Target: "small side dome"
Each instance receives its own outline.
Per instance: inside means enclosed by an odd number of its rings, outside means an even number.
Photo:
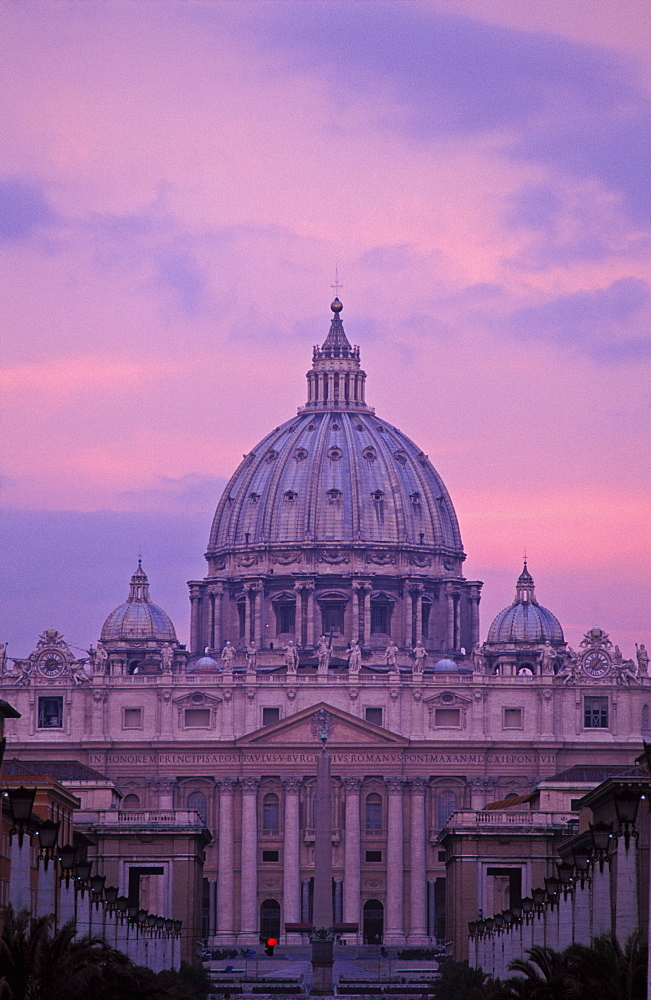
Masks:
[[[101,633],[101,641],[105,644],[128,641],[153,641],[177,643],[177,638],[174,626],[166,612],[150,601],[148,579],[139,559],[137,568],[131,579],[128,600],[117,607],[105,620]]]
[[[216,660],[209,655],[206,650],[206,654],[194,662],[191,668],[192,670],[209,671],[219,671],[222,669]]]
[[[497,615],[490,627],[487,639],[488,643],[514,644],[519,643],[543,643],[548,640],[553,645],[561,645],[565,642],[561,625],[550,611],[538,603],[535,597],[534,582],[525,562],[524,568],[516,584],[516,592],[515,601]]]
[[[441,658],[434,664],[434,672],[459,672],[459,668],[456,662],[449,658]]]

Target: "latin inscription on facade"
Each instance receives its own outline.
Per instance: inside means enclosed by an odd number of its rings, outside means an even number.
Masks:
[[[513,765],[552,765],[555,761],[555,754],[547,752],[444,752],[424,751],[420,752],[378,751],[333,751],[331,755],[333,764],[387,764],[484,765],[488,764]],[[208,764],[213,765],[236,764],[288,764],[315,765],[316,754],[308,752],[260,751],[186,752],[174,751],[169,753],[141,752],[126,752],[101,754],[89,753],[88,761],[89,765],[146,764],[158,765],[171,764]]]

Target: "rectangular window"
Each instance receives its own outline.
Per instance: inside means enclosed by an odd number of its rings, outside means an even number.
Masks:
[[[503,708],[503,729],[523,729],[522,718],[522,708]]]
[[[581,798],[573,798],[570,803],[570,807],[572,811],[578,811],[580,807]]]
[[[262,850],[262,861],[270,863],[274,862],[278,862],[279,858],[279,852],[276,850]]]
[[[365,709],[365,720],[368,722],[378,726],[382,726],[382,719],[383,711],[381,707],[369,707]]]
[[[447,855],[445,850],[441,851],[438,851],[438,855],[437,855],[439,863],[440,862],[445,862],[446,860]]]
[[[382,862],[382,852],[374,850],[367,850],[365,853],[365,861],[371,863],[375,863]]]
[[[435,711],[435,727],[460,727],[460,709],[444,708],[437,708]]]
[[[268,707],[270,708],[263,708],[262,713],[262,722],[263,726],[269,726],[279,721],[280,717],[280,709],[278,708]]]
[[[608,728],[608,701],[607,697],[590,696],[584,696],[584,728]]]
[[[344,603],[337,603],[333,602],[322,605],[322,634],[329,636],[331,633],[336,634],[343,634],[344,628],[344,615],[345,607]]]
[[[123,729],[142,729],[142,708],[125,708],[123,711]]]
[[[58,696],[54,697],[38,697],[38,728],[62,728],[63,712],[63,696]]]
[[[277,624],[277,634],[295,634],[296,610],[296,606],[295,602],[279,602],[276,606]]]
[[[188,728],[210,728],[210,709],[189,709],[189,708],[185,710],[184,716],[185,726]]]
[[[371,602],[371,634],[389,634],[390,630],[390,619],[391,609],[390,604],[379,602]]]

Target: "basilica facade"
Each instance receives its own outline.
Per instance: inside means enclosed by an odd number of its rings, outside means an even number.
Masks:
[[[343,329],[341,301],[334,299],[329,331],[307,374],[307,401],[294,417],[273,430],[245,456],[219,501],[209,536],[205,578],[190,581],[191,627],[189,649],[179,643],[173,621],[151,599],[148,577],[139,563],[131,579],[127,599],[109,614],[88,657],[79,661],[55,627],[44,631],[24,660],[4,661],[0,695],[22,714],[7,721],[8,757],[79,761],[108,777],[119,791],[118,821],[173,825],[178,811],[197,813],[210,836],[203,866],[203,937],[217,944],[255,946],[263,934],[284,939],[284,925],[310,922],[314,868],[314,788],[319,741],[315,713],[327,709],[333,780],[333,921],[359,925],[359,940],[416,946],[445,939],[446,854],[438,839],[451,813],[530,792],[540,780],[577,764],[631,764],[648,732],[651,689],[645,645],[629,660],[601,627],[589,628],[577,652],[568,647],[556,616],[539,603],[533,577],[525,564],[512,599],[480,640],[480,582],[463,577],[464,552],[453,502],[430,460],[402,431],[382,420],[368,404],[359,348],[351,346]],[[143,862],[136,852],[120,861],[123,884]]]

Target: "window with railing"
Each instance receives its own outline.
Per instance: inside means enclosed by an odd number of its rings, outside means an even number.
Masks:
[[[367,795],[365,802],[365,828],[367,833],[377,833],[382,831],[383,809],[382,796],[378,793],[371,793]]]
[[[280,805],[278,796],[274,793],[268,793],[263,797],[262,812],[262,827],[263,833],[269,835],[278,834],[280,827],[279,816],[280,818]]]

